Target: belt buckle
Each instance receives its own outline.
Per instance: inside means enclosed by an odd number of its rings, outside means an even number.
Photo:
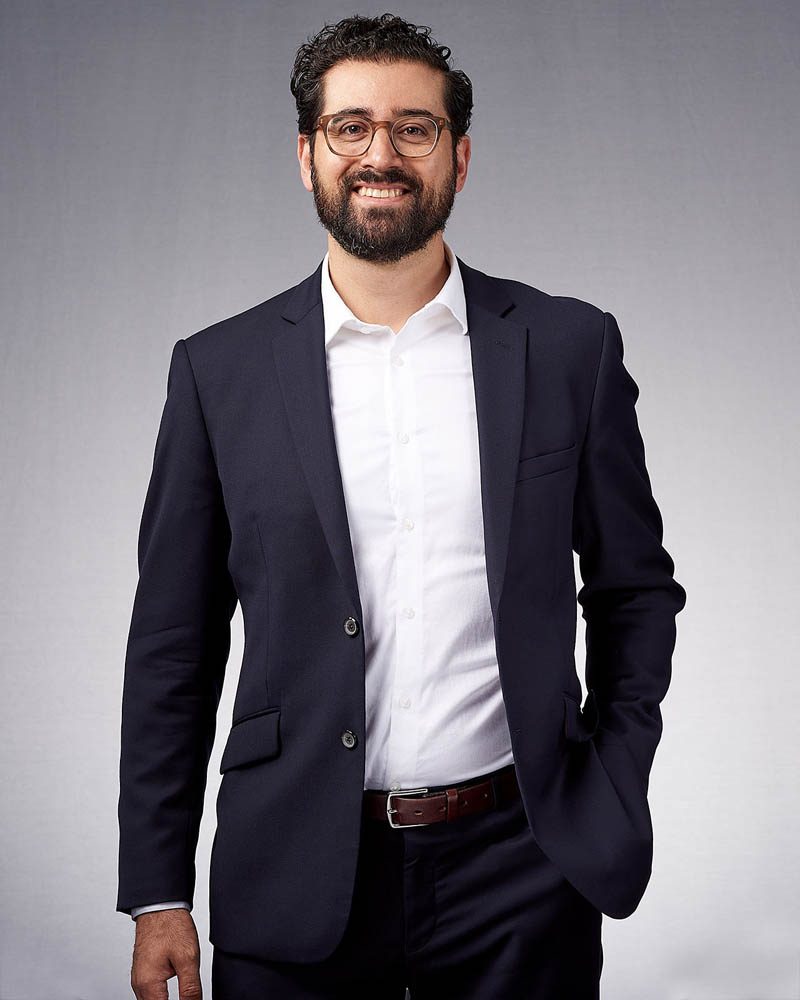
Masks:
[[[429,823],[407,823],[400,824],[393,822],[392,815],[398,811],[397,809],[391,809],[391,803],[392,797],[406,797],[415,794],[428,792],[429,788],[416,788],[391,791],[387,793],[386,808],[387,818],[390,826],[395,829],[403,829],[428,825]]]

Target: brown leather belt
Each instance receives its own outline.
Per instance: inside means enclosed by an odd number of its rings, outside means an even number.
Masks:
[[[426,825],[438,822],[452,822],[460,818],[484,812],[511,801],[520,796],[514,763],[488,777],[459,784],[441,791],[429,792],[427,788],[415,789],[402,789],[390,792],[368,789],[364,791],[363,807],[366,817],[386,821],[394,828]]]

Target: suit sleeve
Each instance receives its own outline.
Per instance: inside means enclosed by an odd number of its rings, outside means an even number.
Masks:
[[[604,312],[603,341],[581,459],[574,508],[573,543],[579,559],[583,585],[577,595],[586,624],[586,686],[594,692],[602,730],[628,747],[640,770],[645,789],[662,729],[660,706],[671,680],[671,660],[676,638],[675,616],[685,606],[686,592],[674,578],[674,563],[662,545],[663,529],[661,514],[653,497],[635,407],[640,391],[623,363],[623,342],[615,317]]]
[[[219,480],[186,343],[180,339],[173,347],[167,383],[167,395],[156,440],[152,471],[144,503],[138,542],[139,574],[127,643],[122,697],[118,816],[120,833],[117,911],[131,914],[132,908],[166,900],[194,901],[195,855],[210,756],[216,728],[216,716],[230,645],[230,622],[238,600],[227,567],[230,533]]]

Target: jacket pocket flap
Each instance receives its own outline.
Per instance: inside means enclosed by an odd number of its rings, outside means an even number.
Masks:
[[[536,455],[521,459],[518,464],[517,481],[521,481],[567,468],[573,465],[578,443],[574,442],[570,447]]]
[[[219,771],[223,773],[229,769],[271,758],[277,756],[280,751],[280,734],[279,730],[280,708],[270,708],[233,723],[221,758]]]

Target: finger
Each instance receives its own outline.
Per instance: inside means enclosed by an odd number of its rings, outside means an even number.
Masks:
[[[169,1000],[167,981],[162,975],[149,973],[132,972],[131,984],[136,1000]]]
[[[175,967],[178,977],[178,994],[179,1000],[202,1000],[202,986],[200,974],[199,961],[191,959]]]

